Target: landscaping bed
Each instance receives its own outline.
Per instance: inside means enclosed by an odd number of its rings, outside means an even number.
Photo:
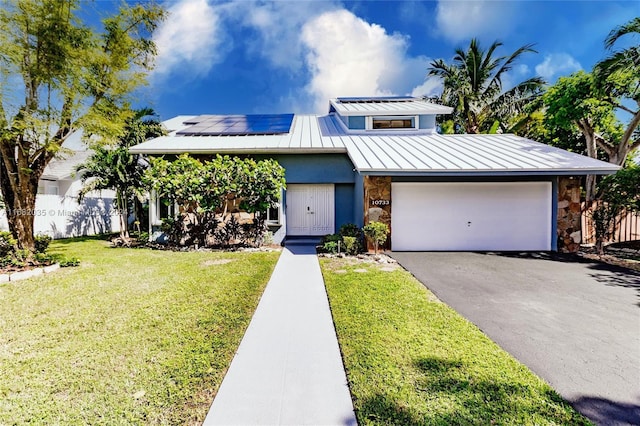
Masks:
[[[95,238],[53,241],[50,253],[81,258],[81,266],[15,283],[0,284],[0,424],[201,424],[255,309],[278,258],[277,252],[254,252],[230,253],[198,252],[180,253],[165,251],[111,248],[108,241]]]
[[[640,271],[640,241],[631,241],[627,242],[615,243],[604,246],[604,254],[598,254],[593,245],[582,245],[579,254],[581,257],[592,260],[595,260],[614,265],[628,268],[636,271]]]
[[[589,424],[588,420],[578,413],[548,385],[488,338],[476,327],[440,301],[405,270],[393,264],[365,259],[333,257],[320,260],[337,333],[359,424],[401,424],[405,425],[450,424]]]

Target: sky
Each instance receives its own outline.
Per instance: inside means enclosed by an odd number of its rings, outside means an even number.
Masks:
[[[163,120],[179,115],[278,113],[327,113],[330,98],[341,96],[438,95],[442,87],[438,79],[426,76],[430,61],[440,58],[450,62],[456,48],[466,48],[475,36],[485,48],[498,39],[504,44],[496,53],[507,56],[522,45],[532,43],[537,53],[526,53],[503,82],[506,86],[536,75],[552,83],[559,77],[583,69],[589,71],[595,63],[607,56],[603,41],[612,29],[640,15],[640,1],[490,1],[486,0],[464,1],[249,1],[173,0],[163,3],[170,15],[153,35],[158,51],[155,69],[149,77],[149,84],[138,96],[139,106],[152,106]]]

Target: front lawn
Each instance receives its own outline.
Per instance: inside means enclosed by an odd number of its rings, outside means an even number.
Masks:
[[[50,251],[81,259],[79,268],[68,268],[33,279],[0,285],[0,424],[193,424],[202,422],[254,311],[278,257],[278,253],[222,253],[200,252],[186,253],[155,251],[144,249],[112,249],[106,241],[93,238],[53,242]]]
[[[490,424],[588,424],[587,420],[574,410],[544,382],[494,343],[477,328],[438,300],[413,277],[401,268],[382,268],[375,264],[359,264],[347,259],[322,259],[321,263],[336,329],[359,424],[445,425]]]

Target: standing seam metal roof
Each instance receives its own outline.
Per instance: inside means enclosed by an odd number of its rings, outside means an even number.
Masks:
[[[611,164],[546,145],[511,134],[495,135],[444,135],[402,131],[394,132],[348,133],[338,124],[336,116],[295,115],[290,133],[279,135],[215,136],[176,136],[175,133],[148,141],[131,148],[131,152],[144,154],[215,153],[307,153],[338,152],[347,153],[357,170],[362,173],[385,174],[444,175],[457,174],[464,175],[543,174],[547,175],[560,174],[572,175],[613,173],[620,168]],[[179,128],[174,118],[170,123]]]

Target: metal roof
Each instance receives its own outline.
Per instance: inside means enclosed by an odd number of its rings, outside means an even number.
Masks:
[[[436,135],[422,136],[359,136],[341,137],[343,142],[356,168],[362,173],[388,175],[420,175],[424,176],[453,175],[564,175],[609,174],[619,170],[618,166],[513,135]]]
[[[524,175],[564,175],[609,174],[619,170],[618,166],[556,148],[514,135],[450,135],[428,134],[398,130],[351,133],[339,125],[335,116],[295,115],[290,133],[278,135],[218,136],[206,136],[194,137],[174,135],[160,137],[132,147],[130,152],[145,154],[169,154],[192,153],[206,154],[221,153],[347,153],[357,170],[364,174],[432,176],[471,175],[475,176]]]
[[[330,106],[342,116],[363,115],[424,115],[447,114],[452,113],[453,108],[432,103],[420,98],[339,98],[330,100]]]
[[[290,133],[274,135],[212,136],[189,136],[171,135],[159,137],[130,148],[132,153],[151,154],[209,153],[242,153],[253,152],[257,153],[302,151],[307,152],[317,151],[322,152],[346,152],[344,147],[338,140],[338,146],[334,145],[335,141],[323,136],[320,126],[320,121],[316,115],[294,115]]]

